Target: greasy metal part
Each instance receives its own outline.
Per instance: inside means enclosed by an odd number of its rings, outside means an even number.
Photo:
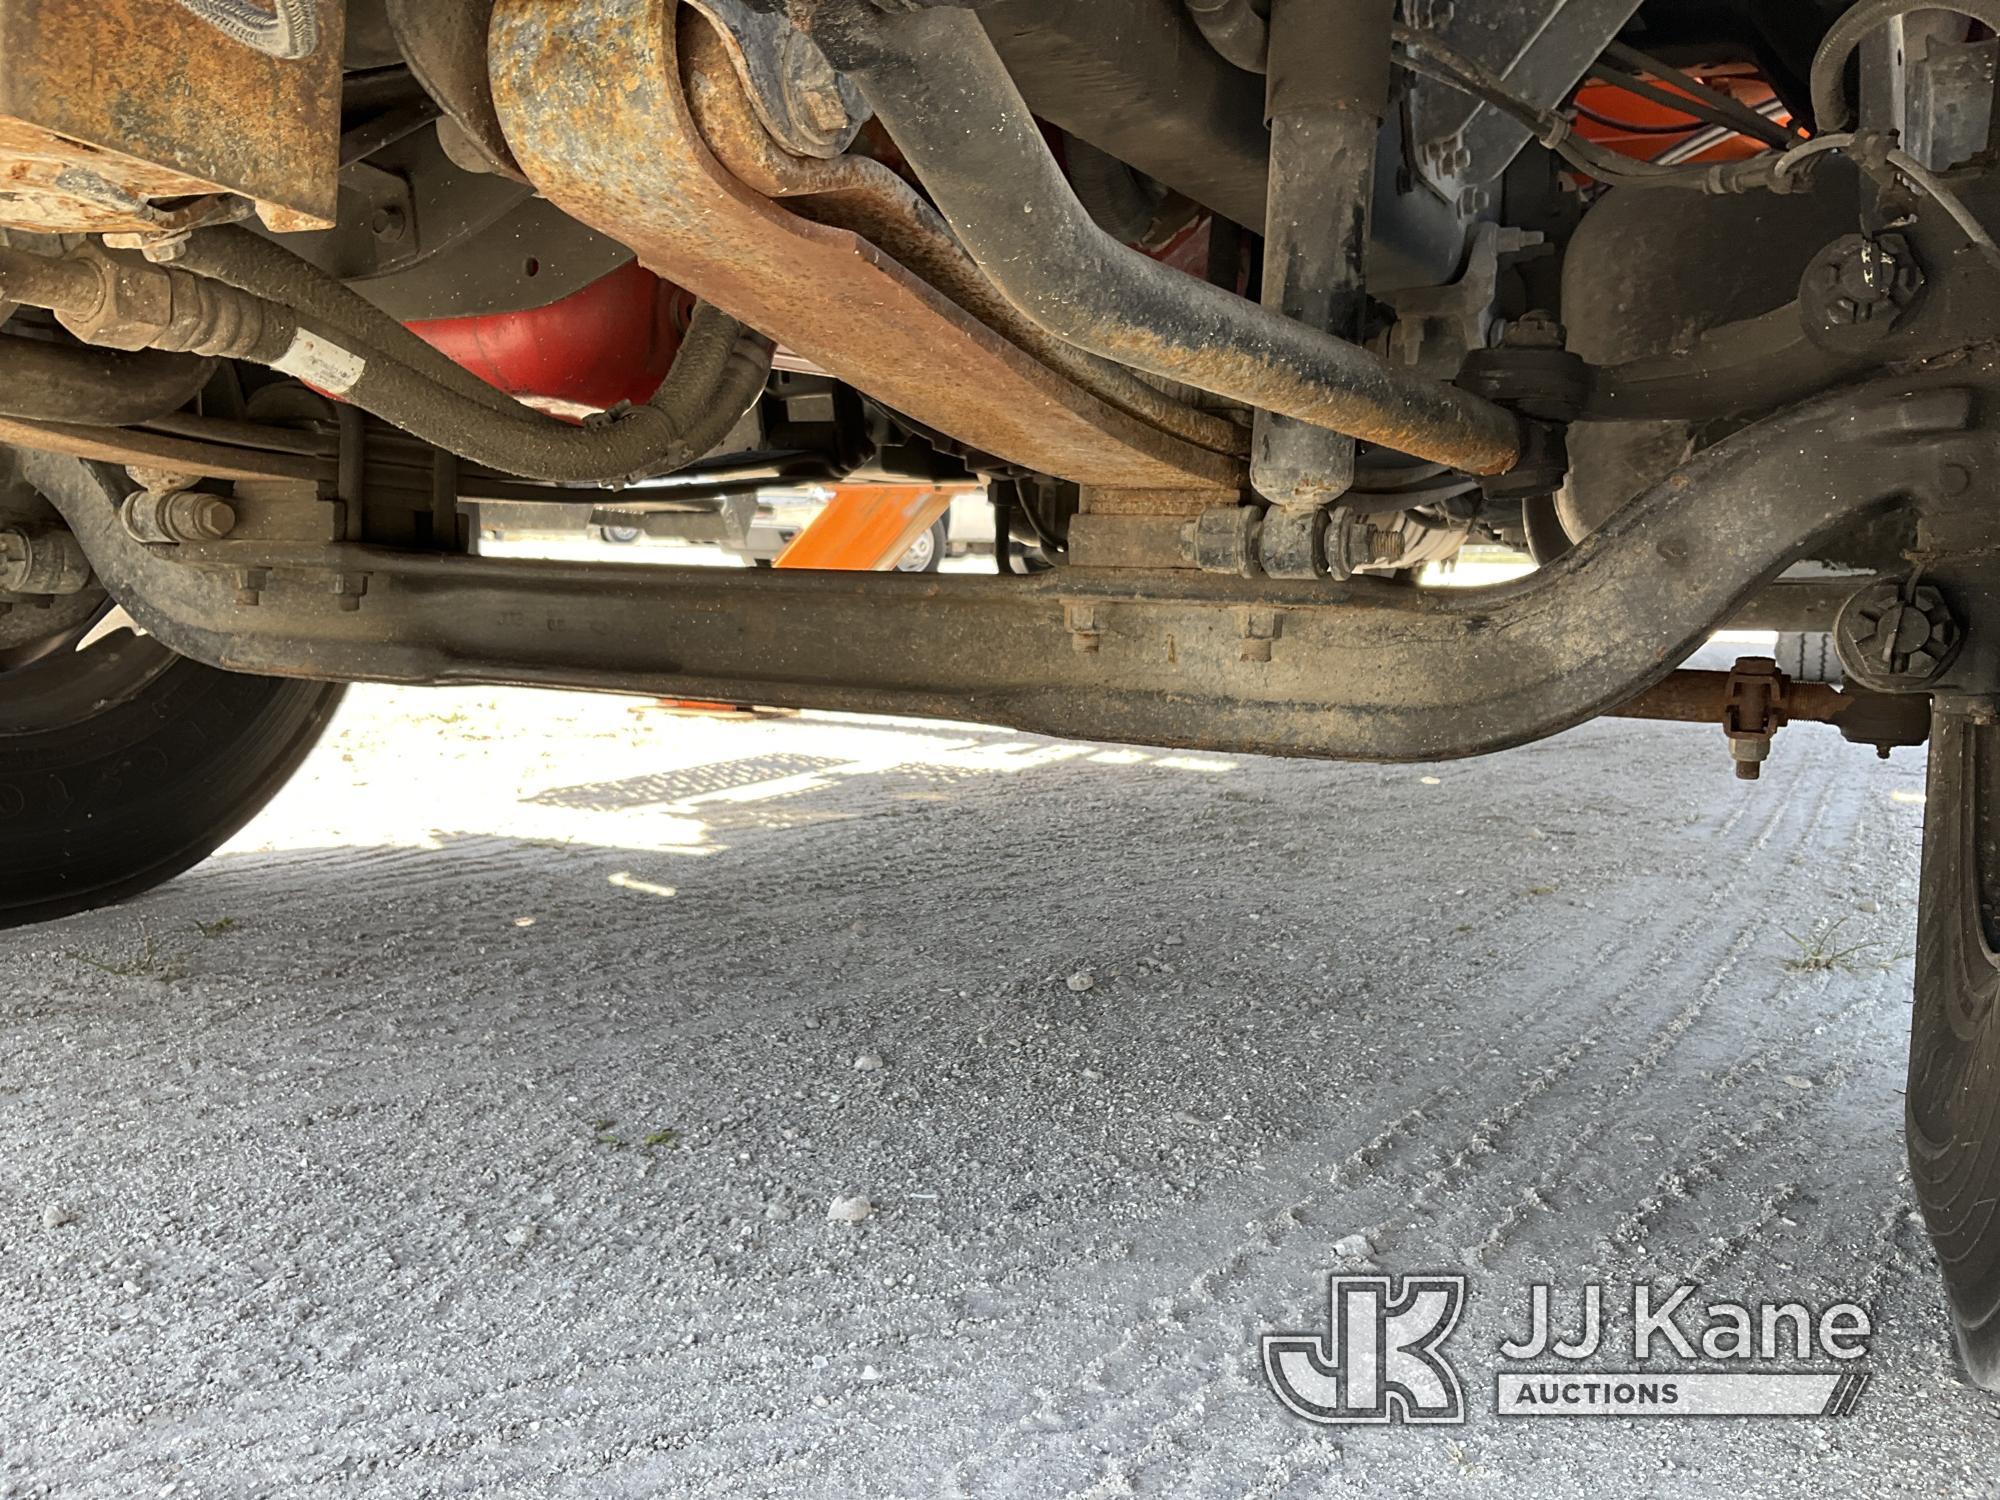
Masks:
[[[1071,518],[1066,541],[1069,566],[1076,568],[1136,568],[1153,570],[1186,568],[1193,565],[1193,542],[1190,522],[1182,516],[1167,514],[1093,514],[1086,511]]]
[[[754,9],[742,0],[688,0],[713,24],[762,124],[782,147],[806,157],[830,159],[846,151],[868,118],[868,108],[852,81],[834,70],[816,43],[782,14]]]
[[[104,268],[109,260],[99,252],[96,259],[87,260],[78,255],[46,255],[0,244],[0,298],[11,305],[68,310],[80,314],[94,314],[108,297]]]
[[[1265,71],[1270,47],[1271,28],[1265,14],[1261,14],[1251,0],[1184,0],[1185,7],[1205,39],[1216,52],[1233,65],[1248,72],[1261,73]]]
[[[1762,765],[1769,758],[1776,731],[1790,722],[1785,709],[1789,680],[1780,672],[1774,659],[1744,658],[1727,675],[1724,691],[1723,726],[1738,780],[1760,780]]]
[[[120,516],[128,532],[138,541],[157,544],[174,544],[217,541],[227,537],[236,526],[237,516],[233,508],[221,498],[194,491],[146,489],[131,494],[120,508]]]
[[[230,194],[253,200],[267,225],[280,231],[327,227],[335,217],[344,3],[320,0],[321,43],[307,59],[283,60],[222,42],[202,19],[159,0],[0,0],[0,224],[46,232],[161,232],[177,202]]]
[[[1800,305],[1795,302],[1758,318],[1722,325],[1703,334],[1685,350],[1594,368],[1581,419],[1588,421],[1672,420],[1699,421],[1778,407],[1805,397],[1866,368],[1866,357],[1828,353],[1807,334]]]
[[[1258,563],[1265,575],[1273,578],[1308,579],[1329,577],[1333,572],[1328,549],[1330,516],[1327,508],[1273,508],[1265,513],[1258,536]]]
[[[1910,60],[1902,145],[1921,165],[1941,173],[1969,161],[1988,147],[1994,116],[1996,82],[2000,82],[2000,38],[1967,41],[1931,36]]]
[[[1431,521],[1411,512],[1372,516],[1345,505],[1331,508],[1324,542],[1328,575],[1340,580],[1370,573],[1409,573],[1433,562],[1442,562],[1456,556],[1470,539],[1470,522]]]
[[[1805,272],[1798,304],[1803,326],[1811,338],[1831,355],[1864,357],[1897,330],[1925,294],[1928,281],[1908,240],[1899,233],[1875,235],[1849,234],[1822,250]]]
[[[816,33],[832,58],[857,77],[868,99],[976,261],[1014,302],[1043,326],[1096,354],[1245,403],[1475,473],[1504,473],[1520,456],[1520,434],[1513,416],[1463,392],[1398,371],[1370,352],[1265,310],[1116,243],[1093,223],[1074,197],[1025,103],[973,14],[955,9],[864,18],[844,10],[822,11]]]
[[[626,241],[649,266],[777,339],[793,352],[920,422],[1006,462],[1082,483],[1235,489],[1239,463],[1148,427],[1051,372],[853,233],[810,223],[751,193],[720,168],[696,131],[683,98],[672,0],[586,0],[557,14],[531,0],[501,0],[494,21],[492,62],[496,101],[517,155],[544,194],[581,220]]]
[[[90,565],[83,551],[70,533],[59,528],[36,528],[9,526],[0,528],[0,592],[36,596],[66,596],[79,592],[90,582]]]
[[[1503,260],[1543,246],[1547,238],[1542,232],[1512,229],[1487,221],[1475,229],[1458,279],[1445,285],[1399,289],[1382,297],[1395,311],[1396,320],[1384,337],[1385,352],[1393,364],[1433,378],[1455,378],[1468,353],[1489,347],[1498,318],[1498,289]]]
[[[1879,510],[1908,503],[1948,517],[1953,471],[1990,472],[2000,453],[1974,422],[2000,388],[2000,360],[1988,358],[1842,392],[1742,430],[1700,455],[1550,567],[1499,588],[1429,591],[1360,579],[1348,585],[1235,580],[1200,574],[1057,570],[1028,579],[603,566],[401,553],[355,546],[263,549],[227,541],[157,556],[127,537],[115,517],[116,477],[65,460],[23,455],[23,473],[65,515],[105,585],[143,627],[178,652],[237,670],[419,682],[507,682],[649,692],[707,699],[963,718],[1074,737],[1366,760],[1423,760],[1495,751],[1551,734],[1630,701],[1661,680],[1817,538]],[[1962,658],[1983,669],[2000,647],[1993,615],[1979,614]],[[364,579],[365,606],[347,613],[333,602],[334,579]],[[266,568],[258,609],[237,607],[238,574]],[[1269,640],[1270,660],[1245,659],[1245,640]],[[1966,690],[1951,672],[1938,690]]]
[[[1265,223],[1267,139],[1263,119],[1264,81],[1225,62],[1195,29],[1181,0],[1101,0],[1051,6],[1044,0],[1003,0],[980,8],[979,19],[1037,115],[1232,220],[1253,229]]]
[[[1172,398],[1126,369],[1088,354],[1043,330],[1010,304],[959,245],[947,226],[906,181],[872,158],[850,154],[827,160],[792,154],[775,141],[753,111],[720,35],[697,18],[682,20],[680,38],[686,100],[702,139],[727,171],[744,185],[818,222],[857,234],[992,328],[1109,404],[1165,432],[1221,453],[1240,454],[1247,450],[1247,435],[1236,424]]]
[[[1845,86],[1849,60],[1871,34],[1919,11],[1945,10],[1974,19],[2000,32],[2000,0],[1865,0],[1858,0],[1828,30],[1814,58],[1810,82],[1815,125],[1820,134],[1844,130],[1854,118],[1847,99]],[[1896,99],[1895,124],[1902,125],[1902,99]]]
[[[1268,140],[1263,79],[1224,60],[1204,40],[1181,0],[1074,0],[1003,0],[978,6],[977,15],[1035,115],[1237,224],[1255,231],[1266,222]],[[1407,178],[1404,136],[1397,111],[1382,132],[1368,278],[1374,290],[1434,286],[1452,279],[1462,263],[1467,225],[1454,204]]]
[[[1394,0],[1272,0],[1270,23],[1272,53],[1267,104],[1271,141],[1262,304],[1273,312],[1357,345],[1363,340],[1367,315],[1365,266],[1375,185],[1377,140],[1388,97],[1389,32]],[[1257,411],[1251,465],[1252,487],[1280,508],[1310,510],[1330,504],[1353,487],[1355,438],[1266,410]]]
[[[1904,691],[1930,683],[1948,667],[1964,640],[1964,630],[1938,588],[1919,582],[1916,574],[1872,581],[1857,591],[1842,609],[1835,626],[1835,638],[1844,671],[1860,685],[1884,691]]]
[[[1542,110],[1558,105],[1638,9],[1640,0],[1481,0],[1473,4],[1435,3],[1414,8],[1408,18],[1443,45],[1500,78],[1513,95]],[[1461,202],[1470,194],[1484,199],[1531,138],[1526,127],[1508,115],[1458,90],[1419,76],[1412,82],[1409,108],[1419,174],[1448,201]]]
[[[262,306],[182,270],[126,256],[113,257],[94,241],[87,241],[57,259],[0,247],[0,291],[10,300],[52,311],[66,330],[85,343],[128,352],[156,349],[212,356],[253,357],[282,350],[288,332],[267,320]]]
[[[486,60],[488,31],[494,0],[386,0],[387,16],[397,44],[413,75],[473,146],[488,169],[525,181],[502,132],[494,107]]]
[[[35,420],[54,420],[114,426],[143,422],[175,412],[197,396],[213,374],[213,362],[196,357],[152,352],[130,353],[33,340],[13,335],[0,335],[0,415]]]

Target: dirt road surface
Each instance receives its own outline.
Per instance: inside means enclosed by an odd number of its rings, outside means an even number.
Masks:
[[[1882,764],[1811,727],[1785,736],[1763,783],[1738,784],[1708,730],[1606,723],[1487,762],[1428,768],[1334,767],[1056,743],[983,728],[814,716],[729,723],[673,718],[623,699],[359,690],[305,776],[218,858],[130,907],[0,936],[0,1492],[26,1496],[1205,1496],[1990,1495],[2000,1472],[2000,1409],[1957,1376],[1899,1143],[1923,765],[1915,752]],[[1642,1280],[1742,1299],[1860,1300],[1876,1321],[1865,1399],[1838,1421],[1502,1420],[1491,1413],[1495,1345],[1524,1327],[1525,1288]],[[1472,1278],[1454,1350],[1472,1407],[1464,1427],[1318,1428],[1283,1412],[1262,1380],[1259,1334],[1321,1326],[1327,1273],[1367,1266]],[[873,1205],[860,1223],[828,1221],[843,1197]]]

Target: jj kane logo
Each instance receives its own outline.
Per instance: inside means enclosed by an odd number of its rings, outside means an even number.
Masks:
[[[1577,1296],[1575,1320],[1559,1328],[1555,1297],[1547,1285],[1530,1286],[1524,1335],[1500,1343],[1494,1407],[1499,1416],[1843,1416],[1853,1411],[1870,1377],[1855,1364],[1866,1357],[1873,1324],[1862,1306],[1844,1301],[1816,1310],[1800,1302],[1701,1302],[1696,1285],[1627,1287],[1622,1318],[1601,1284],[1592,1283]],[[1461,1374],[1444,1349],[1467,1304],[1467,1278],[1461,1275],[1331,1276],[1325,1332],[1269,1334],[1261,1340],[1265,1375],[1277,1399],[1294,1415],[1319,1424],[1458,1424],[1467,1419]],[[1617,1359],[1625,1349],[1641,1369],[1596,1368],[1599,1358]]]
[[[1309,1421],[1326,1424],[1380,1424],[1392,1422],[1458,1424],[1465,1420],[1465,1402],[1458,1372],[1440,1350],[1458,1323],[1466,1297],[1465,1276],[1405,1276],[1398,1286],[1385,1276],[1329,1276],[1329,1330],[1326,1335],[1294,1334],[1265,1335],[1262,1342],[1264,1368],[1272,1388],[1286,1408]]]

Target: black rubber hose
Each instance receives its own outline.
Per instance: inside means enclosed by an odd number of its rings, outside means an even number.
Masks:
[[[708,304],[698,305],[673,366],[651,401],[577,426],[552,419],[486,384],[340,283],[260,236],[231,227],[196,234],[175,267],[217,281],[245,296],[265,322],[257,347],[228,351],[305,375],[291,358],[295,333],[303,330],[358,358],[361,366],[334,393],[436,446],[507,473],[559,483],[605,484],[671,472],[706,455],[761,393],[770,370],[773,345]]]
[[[408,362],[316,313],[317,306],[340,308],[341,298],[290,291],[282,301],[199,275],[192,264],[170,268],[148,268],[153,279],[165,278],[177,314],[154,340],[169,348],[265,364],[346,400],[441,448],[505,472],[558,483],[601,484],[641,479],[683,467],[710,452],[761,393],[771,369],[773,343],[710,305],[698,304],[673,365],[649,403],[604,414],[581,426],[560,422],[480,383],[475,393],[460,388],[471,376],[419,339]],[[77,258],[46,258],[0,248],[0,296],[88,319],[97,315],[104,294],[101,269]],[[145,276],[136,261],[126,275]]]
[[[0,333],[0,416],[19,419],[104,426],[123,426],[147,422],[180,410],[199,394],[215,369],[215,360],[151,350],[132,352],[42,341]]]
[[[221,226],[192,234],[175,266],[298,312],[307,322],[336,334],[338,342],[360,344],[406,366],[460,396],[498,412],[518,412],[520,404],[443,355],[402,324],[333,277],[278,244],[239,226]]]
[[[1158,230],[1158,217],[1166,192],[1124,163],[1074,136],[1064,136],[1064,151],[1071,186],[1093,221],[1123,244],[1150,244]]]
[[[562,422],[515,402],[511,411],[497,411],[442,388],[420,373],[373,350],[353,349],[365,364],[342,395],[348,401],[441,448],[503,472],[554,483],[601,484],[643,479],[682,468],[711,452],[764,390],[773,355],[772,343],[708,304],[699,304],[670,372],[650,402],[610,413],[579,426]]]

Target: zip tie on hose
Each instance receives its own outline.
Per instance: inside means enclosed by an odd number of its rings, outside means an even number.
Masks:
[[[283,60],[304,59],[317,50],[320,39],[318,0],[273,0],[274,10],[265,10],[251,0],[177,0],[183,8],[236,42],[269,56]]]

